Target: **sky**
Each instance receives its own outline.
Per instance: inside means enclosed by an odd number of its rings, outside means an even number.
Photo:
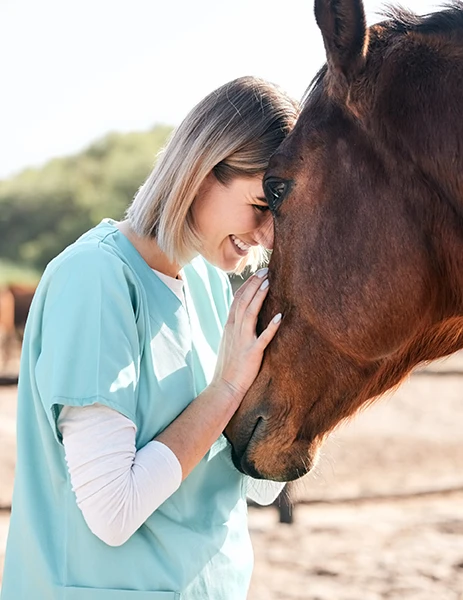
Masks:
[[[196,102],[223,83],[242,75],[256,75],[278,84],[294,97],[300,99],[313,76],[324,61],[323,44],[313,16],[313,0],[83,0],[0,0],[0,178],[5,178],[29,166],[40,166],[51,158],[78,152],[100,137],[112,131],[147,130],[158,122],[176,126]],[[434,10],[437,4],[426,0],[402,0],[402,5],[420,14]],[[384,3],[376,0],[364,0],[369,24],[381,20],[379,12]]]

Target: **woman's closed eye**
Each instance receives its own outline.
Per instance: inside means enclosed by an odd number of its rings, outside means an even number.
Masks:
[[[254,208],[260,212],[265,212],[269,210],[269,209],[268,205],[262,205],[252,204],[253,208]]]

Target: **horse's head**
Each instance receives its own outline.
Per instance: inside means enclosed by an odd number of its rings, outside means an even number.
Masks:
[[[450,353],[463,345],[463,4],[423,18],[401,12],[390,14],[388,20],[367,29],[361,0],[315,0],[315,14],[324,39],[328,62],[311,85],[297,126],[272,159],[264,181],[266,195],[275,217],[275,247],[270,266],[270,292],[258,321],[261,330],[278,311],[285,317],[278,333],[265,355],[261,371],[226,431],[233,445],[235,464],[250,475],[283,480],[295,479],[311,468],[323,439],[339,422],[400,381],[417,363]]]

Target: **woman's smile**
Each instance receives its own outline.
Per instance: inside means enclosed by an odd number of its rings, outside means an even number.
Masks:
[[[237,253],[239,256],[243,257],[247,255],[251,247],[251,245],[247,244],[241,240],[241,239],[236,236],[232,234],[229,237],[233,245],[234,249]]]

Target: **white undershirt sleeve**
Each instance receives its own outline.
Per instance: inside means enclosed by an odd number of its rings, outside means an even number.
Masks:
[[[58,428],[61,433],[72,486],[79,507],[90,530],[105,543],[112,546],[122,545],[168,497],[178,489],[182,480],[182,467],[172,450],[160,442],[152,441],[137,451],[135,446],[136,426],[131,420],[115,410],[101,404],[95,404],[85,407],[64,406],[58,420]]]
[[[277,482],[268,480],[257,480],[247,476],[247,492],[246,494],[249,499],[260,505],[266,506],[273,503],[282,491],[286,483]]]

